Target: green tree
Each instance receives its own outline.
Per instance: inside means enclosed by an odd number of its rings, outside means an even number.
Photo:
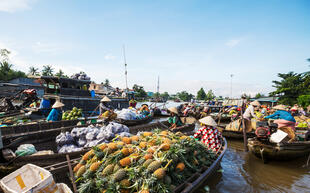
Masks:
[[[299,105],[300,105],[305,108],[309,106],[310,104],[310,95],[300,95],[297,99]]]
[[[185,92],[187,91],[184,91],[177,93],[177,97],[183,101],[190,101],[193,97],[193,95],[189,93]]]
[[[10,65],[9,57],[10,51],[9,51],[6,49],[0,49],[0,81],[8,81],[13,79],[22,77],[26,77],[26,75],[24,72],[20,71],[16,71],[12,69],[13,65],[11,63]]]
[[[216,97],[215,96],[212,90],[210,89],[206,95],[205,99],[208,100],[212,100]]]
[[[279,103],[285,104],[288,105],[293,105],[297,103],[297,99],[300,95],[304,95],[308,93],[309,93],[310,79],[309,73],[303,73],[299,74],[299,73],[290,72],[288,73],[278,73],[278,77],[282,79],[279,81],[273,81],[273,85],[276,89],[274,92],[270,93],[273,96],[277,95],[278,97],[279,95]]]
[[[144,86],[140,86],[136,84],[134,84],[133,89],[136,93],[135,95],[136,97],[140,97],[143,98],[147,96],[147,94],[143,87]]]
[[[201,88],[197,93],[197,97],[195,97],[199,100],[205,100],[206,98],[206,94],[203,88]]]
[[[164,100],[168,100],[170,96],[168,92],[165,92],[160,95]]]
[[[244,98],[248,100],[252,97],[251,96],[250,94],[248,95],[245,93],[243,93],[241,96],[241,98]]]
[[[32,66],[30,67],[29,68],[29,73],[27,74],[34,76],[40,75],[39,74],[39,69]]]
[[[55,76],[60,77],[67,77],[61,69],[59,69],[59,70],[55,75]]]
[[[51,65],[44,65],[42,71],[42,75],[45,76],[53,76],[54,69],[53,69]]]
[[[258,93],[255,95],[255,98],[259,98],[264,97],[264,94]]]
[[[110,86],[110,82],[109,79],[105,79],[105,81],[103,85],[106,87],[109,87]]]

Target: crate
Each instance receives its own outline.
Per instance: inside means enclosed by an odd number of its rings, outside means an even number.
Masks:
[[[54,181],[52,174],[48,171],[42,168],[32,164],[27,164],[3,178],[0,181],[0,185],[4,192],[5,193],[37,193],[41,192],[48,193],[59,193],[58,188]]]
[[[63,183],[57,183],[57,185],[59,193],[72,193],[71,189],[65,184]]]

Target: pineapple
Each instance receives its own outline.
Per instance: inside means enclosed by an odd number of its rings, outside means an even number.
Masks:
[[[154,134],[151,132],[143,132],[143,136],[145,137],[152,136]]]
[[[131,138],[127,137],[123,137],[122,139],[122,143],[123,142],[126,144],[131,144]]]
[[[116,143],[112,143],[114,142],[108,144],[108,148],[112,150],[116,150],[118,148]]]
[[[153,161],[152,159],[148,159],[150,160],[146,160],[143,164],[143,167],[147,168]]]
[[[86,161],[94,155],[94,151],[92,150],[89,151],[83,155],[82,160],[85,161]]]
[[[146,148],[147,144],[147,142],[140,142],[139,147],[143,149]]]
[[[117,144],[117,146],[119,149],[123,147],[125,143],[123,141],[119,141],[115,144]]]
[[[105,144],[101,144],[97,147],[99,147],[99,149],[103,150],[108,146]]]
[[[121,181],[122,180],[126,177],[127,173],[125,169],[121,169],[119,170],[113,175],[112,180],[115,182]]]
[[[123,188],[127,188],[131,186],[131,184],[129,180],[127,179],[123,179],[120,183]]]
[[[131,141],[134,142],[134,141],[137,142],[139,141],[139,136],[131,136]]]
[[[170,149],[170,145],[167,143],[163,143],[160,147],[161,150],[166,151]]]
[[[121,168],[122,167],[117,164],[115,164],[113,171],[113,173],[117,172],[120,168],[121,170]]]
[[[185,164],[182,162],[181,162],[177,164],[176,169],[178,171],[182,172],[185,168]]]
[[[102,175],[104,176],[107,176],[113,173],[114,167],[114,165],[113,164],[109,164],[109,165],[105,167],[106,168],[102,171]]]
[[[79,168],[83,166],[83,164],[79,163],[74,167],[73,172],[76,173],[79,169]]]
[[[144,159],[147,160],[154,158],[153,157],[153,155],[151,154],[146,154],[145,156],[144,154]]]
[[[131,160],[130,157],[126,157],[122,159],[119,161],[119,162],[122,167],[129,166],[131,164]]]
[[[123,148],[121,151],[124,156],[128,156],[130,153],[128,148]]]
[[[96,171],[99,167],[101,164],[101,162],[95,162],[91,164],[90,168],[89,168],[91,172],[96,172]]]
[[[169,134],[168,131],[162,131],[161,130],[160,135],[167,136]]]
[[[77,177],[81,177],[86,171],[86,169],[85,165],[84,165],[80,167],[76,174]]]
[[[154,173],[153,173],[156,178],[160,180],[161,179],[163,179],[166,173],[165,174],[165,169],[163,168],[158,168],[157,171],[156,169]]]
[[[161,165],[161,162],[159,161],[152,161],[154,162],[150,163],[150,165],[148,165],[147,169],[149,170],[147,171],[153,172],[158,169]]]
[[[157,147],[158,146],[154,146],[147,149],[148,154],[149,153],[153,154],[155,151]]]

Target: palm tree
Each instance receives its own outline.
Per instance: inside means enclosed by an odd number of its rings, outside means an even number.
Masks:
[[[55,76],[60,77],[65,77],[65,76],[64,72],[60,69],[59,70],[55,75]]]
[[[29,68],[29,74],[35,76],[35,75],[39,75],[38,69],[39,71],[39,69],[32,66]]]
[[[53,76],[53,72],[55,70],[51,67],[53,66],[48,65],[44,65],[43,67],[42,74],[44,76]]]

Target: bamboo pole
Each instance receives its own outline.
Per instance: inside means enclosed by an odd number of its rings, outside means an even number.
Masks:
[[[69,172],[72,182],[74,193],[78,193],[77,188],[75,182],[75,180],[71,164],[71,162],[70,158],[68,154],[66,154],[67,164],[68,164]]]
[[[242,102],[241,111],[241,117],[243,129],[243,133],[244,145],[244,151],[247,152],[248,152],[247,141],[246,131],[245,124],[243,116],[243,108],[245,104]]]

